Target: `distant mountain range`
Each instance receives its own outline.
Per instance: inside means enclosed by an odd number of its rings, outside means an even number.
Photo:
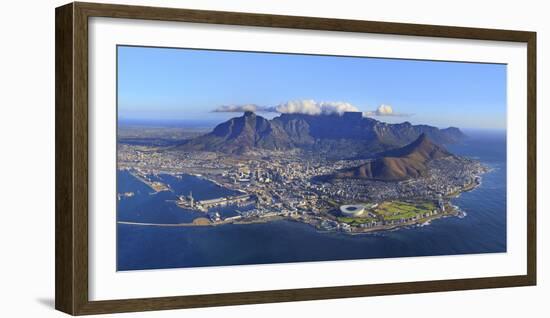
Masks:
[[[413,142],[401,148],[396,149],[383,153],[380,157],[360,166],[348,169],[337,173],[331,177],[338,178],[350,178],[369,179],[385,181],[399,181],[418,177],[423,175],[427,169],[426,164],[432,160],[451,156],[453,155],[441,146],[433,144],[424,132]]]
[[[295,148],[318,151],[327,154],[340,154],[348,157],[370,155],[401,147],[410,143],[423,134],[435,142],[441,144],[456,143],[466,136],[457,128],[453,127],[442,129],[426,125],[413,125],[408,122],[397,124],[384,123],[371,118],[363,117],[361,112],[346,112],[341,115],[337,114],[325,115],[283,114],[270,120],[251,112],[245,112],[243,116],[233,118],[216,126],[212,132],[189,140],[178,146],[182,150],[195,150],[216,151],[235,154],[240,154],[259,149],[280,150],[286,150]]]

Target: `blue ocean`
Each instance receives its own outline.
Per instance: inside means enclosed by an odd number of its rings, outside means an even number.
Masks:
[[[460,144],[446,146],[451,152],[477,159],[493,169],[483,176],[481,185],[474,190],[464,193],[451,201],[467,214],[464,218],[451,217],[434,220],[429,225],[404,228],[393,231],[355,235],[320,232],[310,225],[289,221],[279,221],[258,224],[185,227],[169,227],[117,224],[117,271],[153,269],[318,261],[469,254],[506,252],[506,137],[503,132],[467,132],[469,138]],[[125,222],[152,223],[168,224],[188,222],[204,214],[178,208],[174,202],[179,194],[191,193],[198,200],[233,194],[209,181],[190,175],[178,177],[167,175],[155,176],[170,185],[174,192],[161,192],[151,195],[152,189],[126,171],[118,171],[118,193],[133,192],[135,196],[122,198],[118,201],[117,220]],[[233,215],[238,207],[228,207],[220,211],[226,215]]]

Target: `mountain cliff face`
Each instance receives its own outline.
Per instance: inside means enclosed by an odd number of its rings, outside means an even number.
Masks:
[[[212,132],[188,141],[179,147],[185,150],[196,150],[219,151],[227,153],[242,153],[256,149],[284,150],[297,148],[336,153],[338,152],[361,155],[378,153],[403,146],[417,139],[419,135],[425,134],[438,143],[454,143],[465,137],[457,128],[439,129],[435,127],[423,125],[413,125],[407,122],[399,124],[389,124],[380,122],[371,118],[364,118],[361,113],[348,112],[341,115],[324,115],[284,114],[271,120],[266,119],[251,112],[245,112],[243,116],[233,118],[216,126]]]
[[[287,149],[293,147],[286,132],[278,125],[274,125],[268,120],[260,116],[256,116],[253,112],[247,112],[241,117],[233,118],[216,126],[212,132],[202,136],[192,139],[180,147],[186,149],[215,151],[219,151],[229,153],[243,153],[254,148],[277,149]]]
[[[431,142],[424,132],[417,140],[403,147],[385,152],[382,156],[363,165],[337,173],[334,177],[339,178],[352,178],[369,179],[385,181],[399,181],[422,176],[426,170],[426,164],[432,160],[451,156],[453,155],[442,147]]]

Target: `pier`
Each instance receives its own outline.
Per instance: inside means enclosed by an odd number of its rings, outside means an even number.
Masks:
[[[211,199],[195,201],[191,195],[187,196],[180,196],[179,200],[177,201],[177,205],[183,208],[193,209],[205,212],[206,211],[211,208],[221,206],[236,204],[247,202],[251,200],[252,196],[248,194],[242,194],[240,195],[223,197]]]
[[[229,197],[225,197],[206,200],[197,201],[197,205],[202,208],[207,209],[218,206],[228,205],[240,203],[245,202],[250,200],[251,196],[247,194],[242,194],[244,195],[240,195]]]

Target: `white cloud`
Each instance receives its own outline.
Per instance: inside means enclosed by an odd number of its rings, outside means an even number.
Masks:
[[[385,104],[381,104],[376,110],[363,112],[363,115],[366,117],[377,116],[381,117],[382,116],[410,116],[410,114],[400,113],[394,112],[392,106],[390,105]]]
[[[216,108],[213,112],[246,112],[244,111],[260,112],[295,113],[312,115],[327,114],[335,114],[333,113],[341,114],[349,111],[358,113],[359,109],[351,104],[346,102],[317,102],[313,100],[297,100],[295,101],[290,101],[271,107],[261,106],[254,104],[232,105],[223,105]]]
[[[263,111],[264,109],[263,107],[253,104],[245,104],[243,105],[224,105],[220,106],[214,110],[212,111],[215,112],[238,112],[253,111],[251,112]]]
[[[349,103],[345,102],[317,102],[313,100],[299,100],[295,101],[291,101],[275,106],[274,109],[276,112],[283,113],[298,113],[311,115],[328,114],[335,114],[333,113],[341,114],[345,112],[355,112],[359,111],[358,108]]]
[[[360,110],[355,106],[347,102],[318,102],[309,98],[308,100],[298,100],[290,101],[274,106],[262,106],[254,104],[230,105],[221,105],[212,112],[236,112],[241,113],[246,111],[259,112],[290,113],[306,114],[310,115],[331,114],[341,114],[345,112],[359,112]],[[392,106],[387,104],[382,104],[375,110],[363,112],[363,116],[367,117],[398,116],[404,117],[412,115],[411,114],[399,113],[394,111]]]

